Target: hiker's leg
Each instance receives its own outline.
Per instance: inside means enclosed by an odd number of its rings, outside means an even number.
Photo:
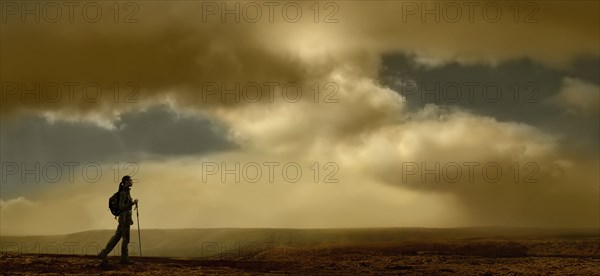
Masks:
[[[108,242],[105,248],[105,249],[102,250],[100,254],[105,257],[110,253],[119,241],[121,238],[123,231],[122,223],[119,223],[119,225],[115,233],[112,237]]]
[[[121,260],[128,260],[128,246],[130,239],[130,224],[126,221],[123,225],[122,235],[123,239],[121,245]]]

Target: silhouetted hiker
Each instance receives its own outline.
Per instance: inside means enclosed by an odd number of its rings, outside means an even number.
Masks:
[[[126,175],[122,179],[121,183],[119,185],[119,208],[121,211],[118,217],[118,221],[119,223],[116,232],[108,242],[106,246],[98,255],[105,263],[107,260],[107,255],[109,254],[122,237],[121,252],[121,264],[129,264],[133,263],[128,258],[128,246],[130,238],[130,227],[133,223],[132,216],[132,206],[137,204],[138,200],[132,200],[130,193],[130,190],[133,184],[130,176]]]

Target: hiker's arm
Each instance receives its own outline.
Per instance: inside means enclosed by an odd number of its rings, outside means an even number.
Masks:
[[[125,210],[125,209],[130,207],[134,205],[134,203],[133,202],[129,202],[129,204],[126,204],[125,202],[127,198],[127,196],[125,192],[121,192],[120,194],[120,198],[119,205],[120,210]]]

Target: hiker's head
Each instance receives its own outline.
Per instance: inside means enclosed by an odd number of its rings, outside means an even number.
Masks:
[[[120,184],[122,187],[131,187],[133,184],[131,177],[128,175],[124,175],[126,176],[123,176]]]

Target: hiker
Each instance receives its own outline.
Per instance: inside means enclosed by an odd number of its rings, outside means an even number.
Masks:
[[[119,207],[121,211],[118,217],[118,221],[119,223],[116,232],[108,242],[106,246],[98,255],[105,263],[107,260],[107,256],[117,244],[122,237],[123,239],[121,245],[121,257],[120,264],[129,264],[134,263],[128,259],[128,246],[130,238],[130,227],[133,223],[132,216],[132,206],[136,205],[137,207],[138,199],[132,200],[130,193],[130,190],[133,184],[131,177],[127,175],[122,177],[122,181],[119,185]]]

